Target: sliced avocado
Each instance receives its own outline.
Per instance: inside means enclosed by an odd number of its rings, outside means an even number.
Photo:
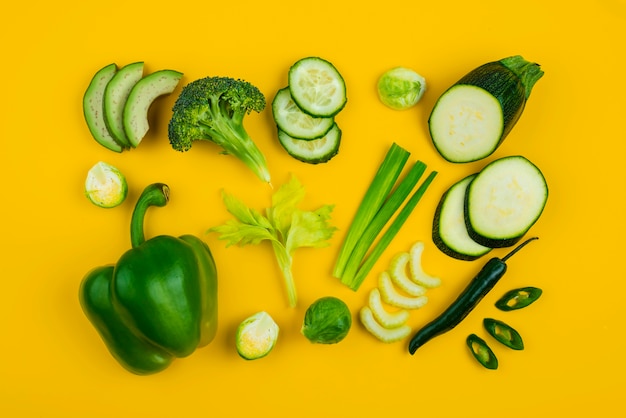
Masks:
[[[160,96],[172,93],[178,84],[183,74],[174,70],[160,70],[144,77],[134,85],[128,97],[123,113],[124,129],[127,136],[132,147],[137,147],[149,129],[148,112],[150,107],[156,98]]]
[[[83,97],[83,112],[88,127],[94,139],[103,146],[115,152],[123,152],[123,146],[115,140],[109,131],[104,120],[103,103],[104,94],[106,87],[117,71],[117,65],[112,63],[97,71],[93,77]]]
[[[134,86],[143,76],[144,62],[135,62],[125,66],[118,71],[108,83],[104,92],[103,107],[104,105],[104,120],[112,137],[125,148],[129,148],[131,144],[126,135],[124,130],[123,113],[126,102],[131,90]]]

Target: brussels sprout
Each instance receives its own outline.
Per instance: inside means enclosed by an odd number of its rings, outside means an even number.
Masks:
[[[246,360],[252,360],[262,358],[269,354],[275,345],[278,338],[279,331],[279,327],[273,319],[267,312],[261,311],[247,318],[241,322],[237,329],[236,336],[236,348],[239,355]]]
[[[302,334],[312,343],[329,344],[338,343],[346,337],[351,327],[352,319],[349,309],[343,301],[337,298],[328,296],[330,297],[322,297],[309,306],[305,314],[303,325],[301,329]]]
[[[407,109],[413,106],[420,100],[426,89],[426,82],[424,78],[413,70],[402,67],[396,67],[387,71],[379,78],[377,87],[380,100],[387,106],[396,110],[402,110]]]
[[[88,199],[94,204],[100,207],[107,208],[112,208],[121,204],[126,198],[128,191],[126,179],[122,173],[115,167],[103,162],[97,162],[89,171],[85,183],[85,193]]]

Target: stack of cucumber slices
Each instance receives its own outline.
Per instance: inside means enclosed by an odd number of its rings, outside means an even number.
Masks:
[[[148,110],[157,97],[172,93],[184,74],[173,70],[161,70],[144,76],[144,62],[135,62],[118,69],[115,63],[110,64],[97,71],[93,77],[83,97],[83,113],[89,129],[94,139],[107,149],[118,152],[137,147],[149,129]]]
[[[494,160],[477,173],[468,176],[456,182],[443,194],[436,209],[432,230],[433,241],[442,252],[454,258],[469,261],[479,258],[494,248],[510,247],[517,243],[535,223],[539,218],[546,204],[548,196],[548,187],[545,179],[539,168],[523,156],[509,156]]]
[[[288,86],[279,90],[273,99],[272,106],[273,117],[278,129],[278,139],[283,148],[293,157],[303,162],[311,164],[326,163],[338,153],[342,134],[335,120],[335,116],[343,109],[347,101],[346,90],[344,79],[332,63],[318,57],[307,57],[299,60],[290,68],[288,75]]]

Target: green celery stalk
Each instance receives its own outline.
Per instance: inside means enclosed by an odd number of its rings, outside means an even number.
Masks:
[[[367,226],[351,253],[343,274],[341,278],[341,282],[352,288],[358,270],[367,252],[380,232],[400,207],[419,181],[426,168],[426,164],[418,160],[390,196],[384,203],[372,220]]]
[[[399,231],[437,174],[437,172],[433,170],[412,196],[377,243],[370,254],[365,260],[359,269],[354,279],[350,284],[352,289],[356,291],[369,273],[384,251]]]
[[[374,176],[374,177],[359,206],[340,249],[338,258],[333,271],[333,276],[341,279],[351,254],[361,237],[366,228],[379,210],[391,191],[405,164],[409,157],[410,153],[406,150],[393,142],[385,157]]]

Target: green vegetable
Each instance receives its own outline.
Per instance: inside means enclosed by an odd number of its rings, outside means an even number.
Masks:
[[[342,133],[337,124],[334,124],[328,132],[320,138],[309,140],[300,139],[291,137],[286,133],[279,129],[278,132],[278,138],[281,145],[291,156],[300,161],[311,164],[315,164],[326,163],[338,154],[341,141]]]
[[[393,142],[363,198],[342,245],[333,273],[344,284],[356,291],[381,255],[398,232],[425,192],[436,175],[433,171],[419,188],[414,193],[376,244],[370,253],[366,255],[377,236],[393,216],[418,182],[427,166],[423,162],[417,161],[403,179],[397,184],[397,188],[392,192],[408,158],[410,153]]]
[[[279,327],[270,315],[266,312],[262,311],[251,316],[242,321],[238,327],[236,333],[236,348],[239,355],[246,360],[255,360],[267,356],[273,349],[277,341],[279,333]]]
[[[544,75],[539,65],[527,61],[520,56],[513,56],[498,61],[486,63],[472,70],[443,93],[437,101],[430,115],[428,123],[433,144],[442,157],[451,162],[462,163],[480,160],[492,154],[504,140],[521,116],[534,84]]]
[[[113,63],[104,67],[94,75],[83,97],[83,113],[89,129],[94,139],[103,146],[115,152],[121,152],[129,148],[138,146],[149,129],[148,112],[153,102],[160,96],[171,93],[177,86],[183,74],[173,70],[162,70],[143,77],[143,62],[131,63],[118,70],[117,65]]]
[[[253,111],[260,112],[265,108],[266,103],[265,98],[259,89],[246,81],[233,79],[228,77],[206,77],[191,82],[183,88],[173,107],[173,113],[168,128],[168,135],[171,146],[176,150],[183,152],[190,149],[194,141],[204,140],[213,142],[221,147],[225,154],[233,155],[244,163],[263,181],[269,183],[270,177],[265,157],[249,136],[243,125],[244,118]]]
[[[410,335],[411,327],[404,322],[392,327],[386,326],[377,319],[374,314],[374,308],[369,306],[363,306],[359,312],[359,317],[364,327],[375,337],[379,340],[385,343],[392,343],[403,339]],[[399,311],[401,312],[408,313],[407,311]]]
[[[125,105],[123,114],[124,130],[132,147],[137,147],[149,130],[148,112],[154,101],[159,97],[172,93],[179,83],[183,75],[182,73],[172,70],[160,70],[148,75],[144,77],[135,84],[129,94]]]
[[[334,125],[335,122],[333,117],[314,117],[301,110],[293,100],[288,87],[285,87],[277,92],[272,102],[272,113],[278,129],[294,139],[298,139],[313,140],[325,136]]]
[[[223,193],[222,197],[227,210],[235,217],[222,225],[210,228],[207,232],[215,232],[219,234],[219,239],[226,240],[228,246],[236,244],[241,246],[249,244],[258,244],[263,241],[267,240],[271,242],[275,256],[285,282],[289,306],[295,308],[297,301],[297,295],[292,270],[293,254],[296,249],[302,247],[310,247],[317,248],[327,246],[336,229],[329,222],[331,213],[333,209],[333,205],[324,205],[313,211],[305,211],[298,209],[299,203],[303,200],[305,193],[304,188],[294,175],[289,182],[281,186],[274,194],[272,198],[272,206],[266,209],[265,215],[255,209],[249,208],[233,196]]]
[[[103,107],[104,119],[111,136],[126,149],[130,148],[131,144],[125,132],[124,125],[124,108],[127,102],[129,94],[136,83],[140,81],[143,76],[144,66],[144,62],[135,62],[124,66],[119,70],[107,84],[104,94]]]
[[[333,274],[337,279],[342,277],[349,259],[365,230],[379,210],[395,184],[404,166],[410,155],[409,152],[395,143],[392,143],[371,182],[362,200],[350,225],[346,236],[340,249],[338,258],[333,271]]]
[[[457,259],[468,261],[476,260],[491,251],[491,248],[479,244],[472,239],[469,235],[465,221],[465,199],[467,187],[476,176],[476,174],[472,174],[462,179],[451,186],[442,196],[435,211],[432,229],[432,238],[434,243],[444,254]]]
[[[495,304],[497,308],[503,311],[508,311],[520,309],[528,306],[537,300],[542,294],[542,290],[539,288],[529,286],[511,290],[505,293]]]
[[[333,117],[343,109],[347,102],[345,81],[334,65],[328,61],[318,57],[305,57],[293,64],[288,73],[288,83],[291,96],[299,108],[310,115],[316,117]]]
[[[109,81],[113,78],[117,71],[117,64],[109,64],[99,70],[95,73],[88,86],[83,97],[83,112],[86,123],[93,138],[100,144],[108,149],[119,153],[123,151],[124,147],[113,137],[106,124],[104,117],[103,107],[105,90]]]
[[[521,335],[513,328],[502,321],[491,318],[484,318],[483,324],[488,333],[499,342],[508,347],[515,350],[524,350],[524,345]]]
[[[465,221],[468,233],[472,240],[481,245],[492,248],[508,247],[516,244],[539,218],[547,202],[548,194],[548,186],[542,173],[532,162],[521,156],[508,156],[493,161],[483,168],[467,187],[464,206]]]
[[[325,344],[333,344],[338,343],[344,339],[348,334],[352,324],[352,318],[348,307],[343,301],[335,297],[327,296],[317,300],[310,305],[305,313],[303,324],[300,332],[312,343]]]
[[[348,285],[348,286],[356,291],[380,257],[400,230],[421,199],[424,194],[438,173],[433,170],[424,181],[412,195],[374,246],[368,256],[364,259],[359,268],[357,273]]]
[[[94,204],[100,207],[107,208],[112,208],[118,206],[126,199],[128,191],[127,181],[121,171],[115,167],[104,162],[97,162],[88,172],[85,184],[85,193],[88,199]]]
[[[435,337],[451,330],[459,324],[478,304],[482,300],[504,275],[507,269],[506,261],[526,245],[537,238],[533,237],[523,242],[501,259],[496,257],[490,259],[476,276],[471,281],[456,299],[441,314],[418,331],[411,340],[408,348],[410,353],[414,354],[417,349]]]
[[[176,358],[185,357],[213,340],[217,329],[217,274],[214,261],[207,245],[197,237],[190,235],[178,237],[162,235],[146,240],[144,236],[143,223],[147,209],[152,206],[165,206],[169,199],[169,188],[163,184],[156,183],[148,186],[139,197],[131,219],[131,248],[122,255],[116,264],[97,268],[88,273],[82,280],[79,292],[79,300],[84,313],[98,332],[111,353],[123,367],[131,372],[142,375],[162,371]]]
[[[377,89],[379,97],[383,104],[395,110],[404,110],[416,105],[423,95],[426,89],[426,82],[424,78],[413,70],[402,67],[395,67],[382,74],[377,83]]]
[[[493,352],[484,340],[474,334],[470,334],[466,339],[466,343],[475,359],[482,365],[486,368],[494,370],[498,368],[498,362],[497,358]]]

